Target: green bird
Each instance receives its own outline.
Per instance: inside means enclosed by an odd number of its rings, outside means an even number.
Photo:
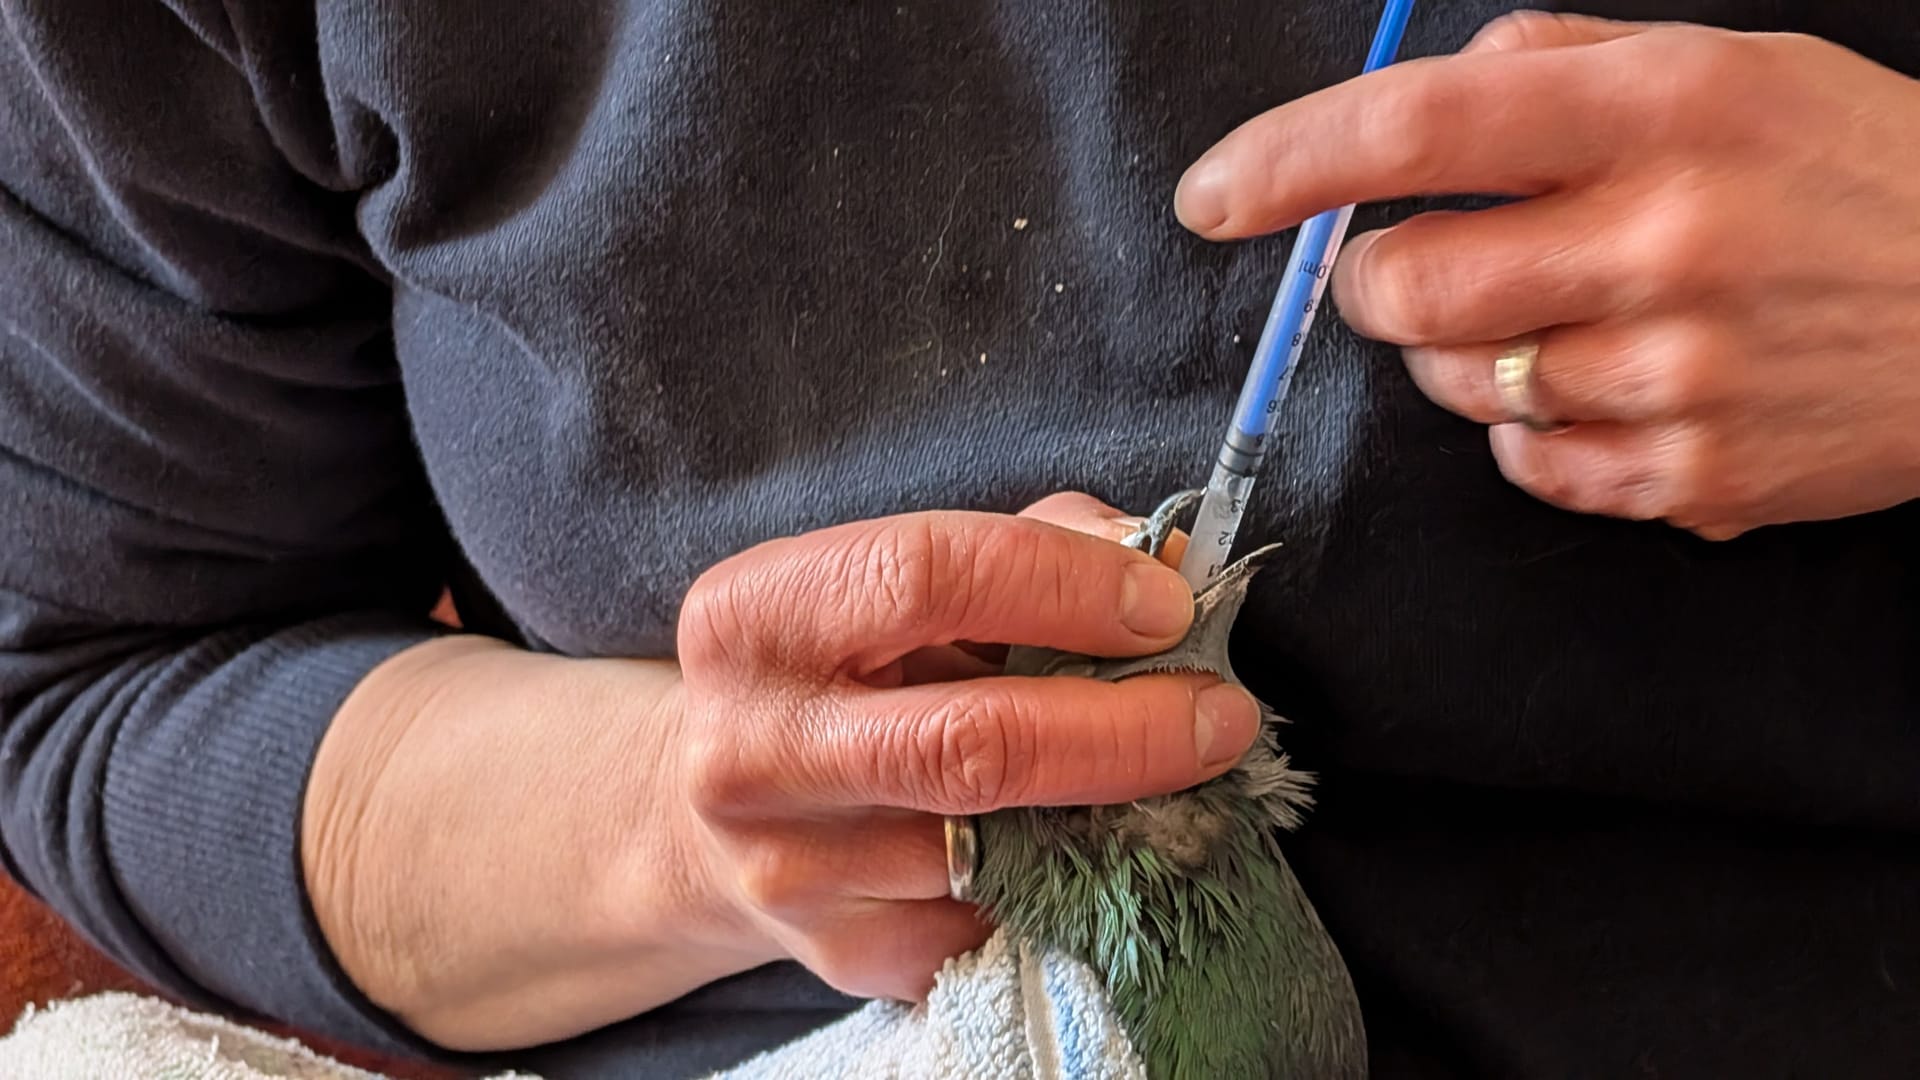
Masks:
[[[1103,978],[1114,1008],[1151,1080],[1273,1077],[1294,1080],[1350,1080],[1367,1074],[1366,1042],[1360,1008],[1347,967],[1277,845],[1276,830],[1293,830],[1311,804],[1312,775],[1294,769],[1276,741],[1279,718],[1264,705],[1261,735],[1230,772],[1188,791],[1117,806],[1006,809],[981,817],[973,897],[997,924],[1031,944],[1075,955]],[[1029,648],[1013,649],[1005,670],[1016,675],[1088,677],[1112,681],[1154,672],[1207,672],[1240,686],[1228,658],[1228,638],[1255,574],[1277,548],[1274,544],[1237,561],[1197,593],[1195,619],[1186,638],[1175,648],[1146,658],[1104,659]],[[1164,502],[1128,545],[1158,556],[1178,514],[1201,494],[1187,491]]]

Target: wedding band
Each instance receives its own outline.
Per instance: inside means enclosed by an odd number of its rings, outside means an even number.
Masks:
[[[973,880],[979,860],[979,845],[976,825],[971,817],[947,816],[945,820],[945,839],[949,892],[952,899],[964,902],[971,900]]]
[[[1511,343],[1494,361],[1495,383],[1503,406],[1511,420],[1523,424],[1534,432],[1549,433],[1563,430],[1568,424],[1549,420],[1541,415],[1536,404],[1536,366],[1540,351],[1539,339],[1529,336]]]

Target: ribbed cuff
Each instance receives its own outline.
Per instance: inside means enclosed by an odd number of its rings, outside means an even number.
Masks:
[[[169,658],[140,694],[141,722],[127,726],[113,751],[102,798],[104,839],[126,903],[178,971],[146,973],[200,1006],[251,1011],[327,1037],[383,1051],[427,1056],[435,1050],[369,1001],[341,971],[311,911],[300,855],[301,813],[308,776],[322,736],[345,698],[369,671],[396,653],[437,634],[430,624],[381,614],[328,618],[265,634],[222,633]],[[197,985],[176,986],[178,974]]]

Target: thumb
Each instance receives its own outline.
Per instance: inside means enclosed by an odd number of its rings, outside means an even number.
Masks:
[[[1145,518],[1117,509],[1090,495],[1072,491],[1049,496],[1027,507],[1019,515],[1076,531],[1120,542],[1135,533],[1145,522]],[[1175,529],[1160,554],[1160,562],[1177,568],[1185,550],[1188,538],[1185,532]]]
[[[1093,496],[1075,492],[1065,492],[1049,496],[1023,509],[1018,516],[1038,520],[1067,529],[1116,541],[1122,540],[1140,527],[1144,519],[1113,507]]]
[[[1484,26],[1462,50],[1462,54],[1499,51],[1515,52],[1598,44],[1634,36],[1653,28],[1658,24],[1626,22],[1587,16],[1530,11],[1520,11],[1499,17]]]

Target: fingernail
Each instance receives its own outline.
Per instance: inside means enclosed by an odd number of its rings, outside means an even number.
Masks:
[[[1201,692],[1196,699],[1196,747],[1202,767],[1211,769],[1236,760],[1245,753],[1257,734],[1260,714],[1257,702],[1245,691],[1229,683],[1219,683]]]
[[[1458,55],[1466,55],[1499,49],[1502,45],[1494,36],[1483,29],[1459,50]]]
[[[1353,237],[1344,243],[1337,257],[1339,263],[1347,265],[1348,269],[1357,269],[1369,250],[1378,240],[1384,230],[1372,230]]]
[[[1224,225],[1227,219],[1226,192],[1229,176],[1224,162],[1210,155],[1203,155],[1182,177],[1177,186],[1174,201],[1176,217],[1189,230],[1203,234],[1210,233]]]
[[[1177,572],[1156,562],[1137,560],[1126,568],[1122,582],[1121,621],[1129,630],[1148,638],[1173,638],[1185,632],[1192,620],[1194,600],[1192,591]]]
[[[1491,447],[1497,461],[1508,473],[1511,478],[1516,475],[1531,475],[1537,471],[1533,453],[1535,445],[1523,425],[1509,422],[1493,425],[1489,431]]]

